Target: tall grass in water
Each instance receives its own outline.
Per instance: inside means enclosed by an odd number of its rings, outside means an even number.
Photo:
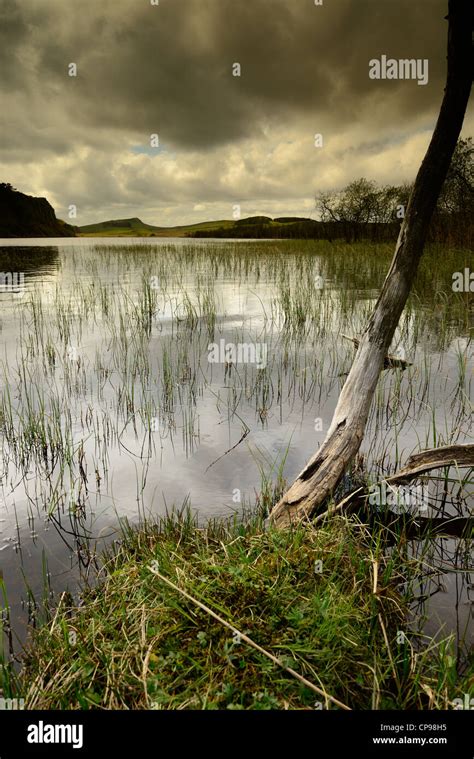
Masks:
[[[316,448],[313,417],[327,416],[349,369],[354,349],[342,334],[357,336],[362,330],[389,265],[392,247],[285,241],[266,243],[202,245],[97,246],[84,271],[84,252],[74,250],[63,265],[71,276],[46,293],[36,289],[14,307],[19,321],[16,349],[2,357],[0,415],[3,480],[24,486],[30,514],[45,515],[78,539],[80,561],[88,548],[88,529],[94,521],[93,511],[114,500],[113,464],[118,459],[131,475],[121,503],[135,501],[138,511],[150,511],[155,494],[147,491],[148,474],[159,467],[161,452],[168,447],[190,458],[200,449],[202,427],[225,424],[229,431],[229,450],[246,425],[250,444],[271,450],[290,447],[302,457]],[[384,617],[388,646],[380,623],[373,639],[347,622],[348,639],[356,644],[350,654],[343,639],[340,644],[357,676],[346,688],[331,671],[329,655],[340,661],[327,636],[345,628],[343,619],[362,621],[355,599],[347,588],[366,589],[359,560],[344,554],[341,565],[331,564],[324,588],[311,572],[310,544],[325,552],[325,538],[337,553],[344,537],[352,547],[351,524],[339,521],[335,534],[329,525],[319,539],[311,532],[307,542],[298,530],[287,542],[238,526],[222,533],[167,526],[168,537],[159,537],[154,528],[131,541],[104,571],[106,596],[111,600],[111,623],[121,624],[113,571],[123,576],[133,610],[142,599],[145,609],[145,655],[160,625],[171,625],[172,595],[157,594],[153,578],[132,567],[133,552],[145,544],[157,552],[180,551],[170,536],[181,535],[186,551],[204,557],[203,539],[210,552],[197,563],[210,588],[214,565],[223,568],[215,573],[217,600],[230,613],[245,627],[255,620],[257,641],[291,655],[294,668],[299,661],[308,679],[317,678],[319,663],[328,689],[357,705],[448,704],[450,692],[444,685],[447,658],[441,666],[441,686],[431,701],[423,701],[421,675],[406,698],[391,636],[396,620]],[[472,315],[472,295],[450,293],[451,273],[467,265],[467,252],[428,249],[392,347],[402,347],[412,364],[407,370],[382,372],[363,447],[366,466],[375,480],[391,472],[412,452],[414,437],[418,447],[464,440],[471,424],[472,346],[469,332]],[[67,622],[60,607],[49,642],[74,686],[65,690],[65,703],[126,703],[125,690],[95,692],[91,677],[82,684],[63,656],[59,634]],[[261,370],[250,364],[215,366],[208,363],[208,343],[222,339],[236,343],[264,342],[268,349],[268,364]],[[294,621],[288,641],[273,619],[264,640],[265,617],[257,608],[268,592],[267,608],[288,624],[285,608],[301,606],[317,633]],[[169,672],[169,695],[146,700],[146,693],[131,690],[133,704],[193,704],[190,683],[183,679],[183,701]],[[244,588],[250,607],[239,606],[236,584],[242,545],[262,575],[246,575]],[[132,661],[103,627],[103,659],[118,677],[122,674],[115,647],[134,668],[141,653]],[[283,584],[281,604],[275,594],[286,565],[275,549],[301,558],[306,571],[300,576],[294,561],[288,570],[295,593]],[[86,659],[77,658],[78,670],[97,672],[98,661],[89,632],[81,625]],[[282,689],[271,698],[307,708],[309,701],[282,678]],[[203,705],[250,706],[234,695],[218,696],[211,677],[209,700],[202,696]],[[200,635],[197,651],[207,654],[217,677],[232,675]],[[191,593],[202,591],[185,552],[182,576],[169,569],[175,580],[188,578]],[[379,594],[371,607],[363,600],[361,609],[377,628]],[[176,622],[194,657],[194,629]],[[219,460],[230,481],[236,473],[232,454]],[[258,497],[267,506],[273,496],[268,482]],[[327,645],[328,660],[316,650],[316,633]],[[254,685],[261,694],[272,684],[268,677]],[[417,672],[406,649],[403,668]],[[167,638],[164,657],[178,655]],[[107,611],[95,597],[90,610]],[[141,597],[129,578],[140,577]],[[163,612],[154,617],[149,608],[156,602]],[[274,481],[281,484],[283,472],[275,468]],[[267,573],[262,563],[266,555],[273,570]],[[199,679],[208,675],[185,664]],[[362,652],[369,657],[362,675]],[[213,599],[203,591],[202,598],[212,606]],[[221,533],[225,548],[213,541]],[[220,636],[220,652],[229,653]],[[313,598],[315,607],[306,606],[306,598]],[[311,581],[321,595],[313,597]],[[326,609],[334,602],[335,617]]]

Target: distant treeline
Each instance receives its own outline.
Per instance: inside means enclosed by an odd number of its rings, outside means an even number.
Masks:
[[[389,224],[374,223],[366,224],[353,224],[342,222],[320,222],[309,219],[294,221],[290,219],[284,223],[275,220],[264,223],[237,224],[233,227],[221,228],[211,230],[198,230],[188,234],[192,237],[243,238],[260,239],[264,238],[293,239],[344,239],[351,241],[362,239],[379,240],[388,240],[396,238],[400,225],[395,223]]]
[[[296,222],[290,221],[283,224],[278,222],[241,224],[230,227],[207,230],[198,230],[188,233],[189,237],[197,238],[264,239],[314,239],[331,241],[341,239],[347,242],[366,240],[374,242],[395,241],[399,233],[401,222],[350,222],[342,221],[324,222],[307,219]],[[440,217],[436,214],[431,223],[428,239],[432,242],[450,243],[474,248],[474,224],[472,218],[467,222],[463,217]]]

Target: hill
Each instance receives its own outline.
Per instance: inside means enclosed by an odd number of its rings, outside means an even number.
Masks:
[[[207,231],[211,232],[217,229],[223,229],[229,226],[233,226],[235,222],[223,220],[204,222],[188,225],[183,225],[172,227],[161,227],[148,224],[142,221],[138,217],[126,219],[110,220],[93,224],[76,227],[77,235],[82,236],[161,236],[165,237],[172,236],[182,237],[189,236],[198,231]]]
[[[273,220],[270,216],[255,216],[236,220],[219,220],[202,222],[188,225],[182,225],[171,227],[160,227],[144,223],[138,218],[113,220],[77,227],[76,231],[79,236],[146,236],[169,237],[223,237],[246,238],[282,236],[280,237],[295,236],[290,232],[295,231],[298,226],[298,232],[312,230],[317,222],[307,219],[287,217]],[[301,224],[309,225],[307,230],[301,230]],[[290,229],[293,224],[296,225],[294,230]]]
[[[75,236],[74,228],[61,220],[57,219],[53,208],[45,198],[40,198],[27,195],[20,192],[7,183],[0,183],[0,238],[31,237],[71,237]]]

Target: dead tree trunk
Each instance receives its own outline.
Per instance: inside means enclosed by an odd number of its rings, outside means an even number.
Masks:
[[[385,357],[410,291],[424,247],[430,221],[461,130],[471,88],[473,73],[473,0],[449,0],[448,29],[447,81],[438,119],[430,144],[415,181],[404,220],[401,227],[392,262],[373,312],[363,333],[356,356],[342,391],[327,435],[322,445],[271,512],[270,521],[280,527],[313,515],[333,492],[347,467],[360,447],[373,396]]]

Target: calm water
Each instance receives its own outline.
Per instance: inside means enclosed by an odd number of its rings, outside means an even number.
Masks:
[[[74,590],[78,577],[91,574],[96,552],[119,535],[119,519],[161,514],[188,501],[203,519],[239,512],[261,490],[262,476],[275,479],[284,459],[284,475],[291,481],[324,438],[354,349],[342,335],[358,335],[373,305],[389,261],[389,248],[365,251],[319,243],[156,240],[108,240],[0,241],[1,269],[13,274],[0,293],[0,383],[1,395],[0,566],[7,590],[15,633],[22,640],[28,615],[45,592],[45,579],[54,591]],[[387,474],[419,448],[471,440],[473,355],[470,339],[470,306],[422,289],[402,318],[393,349],[414,364],[404,372],[389,370],[382,375],[362,450],[365,465],[375,480]],[[430,544],[427,558],[434,570],[419,592],[430,599],[416,610],[419,617],[427,616],[426,632],[454,633],[463,646],[472,643],[474,590],[472,549],[456,539],[439,538]],[[445,506],[447,513],[465,513],[473,504],[456,485]],[[426,545],[413,543],[413,552],[427,551]]]

